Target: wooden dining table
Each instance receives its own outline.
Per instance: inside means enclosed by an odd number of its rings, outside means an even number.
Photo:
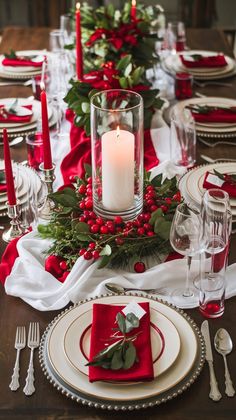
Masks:
[[[222,357],[214,351],[214,363],[218,382],[223,398],[218,402],[213,402],[209,397],[209,371],[206,363],[202,372],[194,384],[181,395],[168,402],[155,407],[134,412],[110,412],[81,405],[67,398],[55,389],[44,375],[40,367],[38,357],[38,351],[35,352],[35,380],[36,392],[30,397],[24,395],[23,390],[29,359],[29,350],[24,350],[21,356],[20,387],[16,392],[12,392],[9,387],[16,354],[14,347],[15,333],[17,325],[24,325],[28,326],[30,321],[39,321],[42,334],[48,324],[60,311],[41,312],[34,309],[20,299],[6,295],[4,288],[0,286],[0,419],[23,420],[29,419],[46,420],[77,420],[97,420],[109,418],[118,419],[128,419],[134,416],[138,419],[187,420],[207,420],[212,419],[217,420],[236,419],[236,396],[232,398],[227,397],[224,392],[224,367]],[[29,28],[7,27],[3,32],[2,41],[0,45],[0,53],[9,52],[10,50],[39,49],[48,48],[49,28]],[[188,29],[187,34],[187,43],[190,48],[217,51],[233,56],[222,31],[210,29]],[[231,336],[234,344],[233,352],[228,356],[228,363],[232,378],[236,387],[236,296],[225,301],[225,313],[221,318],[209,320],[210,330],[212,339],[218,328],[222,327],[227,329]],[[200,157],[201,153],[214,158],[236,158],[236,147],[221,145],[211,149],[197,141],[197,163],[203,163]],[[236,76],[223,80],[232,85],[228,87],[208,86],[204,88],[195,87],[195,90],[205,95],[231,98],[236,99]],[[0,87],[0,98],[17,97],[27,97],[33,94],[30,87],[14,86]],[[12,159],[19,162],[26,160],[26,146],[24,142],[11,148]],[[229,264],[236,263],[236,235],[232,235],[229,259]],[[195,321],[199,327],[204,319],[197,308],[186,311]],[[0,222],[1,226],[8,226],[9,222],[8,218],[1,218]],[[6,244],[0,239],[0,255],[4,252]],[[3,149],[0,145],[0,158],[3,158]]]

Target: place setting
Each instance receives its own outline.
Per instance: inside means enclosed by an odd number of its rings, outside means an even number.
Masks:
[[[212,51],[192,50],[187,50],[174,54],[170,54],[162,59],[162,65],[165,70],[170,73],[174,75],[179,72],[189,72],[192,76],[198,80],[217,80],[223,78],[232,77],[235,73],[235,60],[232,58],[221,53],[217,53]]]
[[[70,10],[70,14],[61,16],[59,29],[46,30],[38,46],[49,46],[50,51],[37,49],[36,36],[29,37],[29,51],[23,42],[18,44],[20,51],[12,49],[0,57],[0,77],[21,83],[32,83],[34,97],[17,97],[17,87],[12,98],[0,98],[0,189],[1,247],[0,278],[2,289],[3,308],[9,305],[9,318],[2,314],[9,340],[3,342],[8,378],[4,374],[3,397],[13,406],[16,401],[20,416],[25,411],[33,418],[37,409],[41,416],[53,415],[74,417],[99,416],[101,412],[137,413],[138,418],[144,414],[175,417],[176,407],[182,405],[188,416],[199,405],[198,415],[204,418],[205,408],[215,416],[234,404],[236,380],[234,370],[235,335],[232,322],[232,303],[236,295],[234,252],[236,212],[236,161],[218,161],[213,149],[211,154],[213,161],[203,165],[199,164],[198,157],[204,156],[199,138],[223,146],[225,138],[232,145],[236,136],[236,101],[225,97],[193,97],[193,80],[217,81],[235,75],[235,60],[223,52],[213,52],[214,45],[202,43],[207,50],[195,50],[187,47],[184,22],[168,22],[166,30],[164,11],[160,5],[150,6],[131,0],[118,9],[112,4],[95,8],[86,3],[75,3]],[[175,101],[170,103],[148,75],[152,72],[166,78],[164,71],[175,77],[168,76]],[[160,118],[166,108],[166,121]],[[18,312],[12,324],[12,313]]]
[[[8,79],[21,79],[19,80],[29,79],[35,76],[41,75],[43,63],[47,57],[49,53],[45,50],[41,51],[37,50],[25,50],[23,51],[12,51],[4,55],[0,55],[0,77]]]

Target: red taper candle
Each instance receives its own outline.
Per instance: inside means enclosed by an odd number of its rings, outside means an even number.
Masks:
[[[42,122],[42,133],[43,145],[44,165],[44,169],[51,169],[53,165],[52,164],[51,148],[50,141],[49,126],[48,121],[47,100],[46,92],[43,90],[41,93],[41,102]]]
[[[10,154],[10,149],[8,139],[8,134],[6,129],[4,129],[3,132],[4,155],[5,172],[7,191],[8,201],[9,205],[16,205],[16,197],[15,193],[14,180],[13,176],[11,159]]]
[[[132,21],[136,20],[136,0],[132,0],[131,5],[131,20],[134,20]]]
[[[76,6],[76,70],[77,78],[80,80],[84,79],[83,78],[83,53],[82,49],[81,32],[81,18],[80,7],[80,3],[77,3]]]

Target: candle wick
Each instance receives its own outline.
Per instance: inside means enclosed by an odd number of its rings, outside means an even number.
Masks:
[[[120,131],[119,126],[117,126],[116,137],[117,140],[119,140],[120,136]]]

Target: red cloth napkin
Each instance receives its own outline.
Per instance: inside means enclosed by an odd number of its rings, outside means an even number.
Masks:
[[[223,109],[217,108],[219,109],[213,109],[206,113],[201,113],[195,112],[191,110],[192,115],[195,121],[201,123],[205,123],[203,122],[210,123],[236,123],[236,109],[233,110],[235,111],[230,111],[230,109]]]
[[[8,245],[2,257],[0,265],[0,282],[4,285],[7,276],[10,274],[16,258],[18,257],[17,244],[19,238],[16,238],[11,241]]]
[[[233,184],[228,181],[226,181],[221,185],[223,186],[219,186],[210,182],[207,180],[209,173],[210,172],[206,172],[204,179],[203,186],[203,188],[207,189],[216,188],[224,191],[228,193],[230,197],[235,198],[236,198],[236,185]],[[215,173],[214,176],[216,176]]]
[[[1,111],[4,107],[5,106],[0,104],[0,122],[3,123],[25,123],[30,122],[31,118],[32,118],[32,114],[30,115],[19,116],[15,114],[8,112],[4,110],[4,117],[1,113]],[[25,108],[29,110],[32,110],[32,105],[24,105],[26,106],[22,106],[22,108]]]
[[[153,365],[151,349],[150,330],[150,315],[149,304],[148,302],[140,303],[140,305],[147,313],[140,319],[140,326],[132,331],[131,334],[141,331],[134,343],[139,361],[133,365],[130,369],[124,370],[123,369],[117,370],[104,369],[96,366],[89,366],[89,378],[90,382],[99,381],[121,381],[125,382],[134,381],[148,381],[153,379]],[[114,331],[111,329],[115,327],[115,322],[116,314],[122,310],[125,306],[121,306],[101,304],[93,304],[93,318],[91,334],[90,351],[90,362],[96,354],[103,349],[107,339],[111,336]]]
[[[36,62],[29,60],[31,59],[26,60],[28,59],[13,58],[15,59],[8,58],[4,58],[2,61],[2,65],[5,66],[10,66],[15,67],[19,66],[26,67],[38,67],[36,68],[42,67],[43,62],[44,60],[40,61],[42,62]]]
[[[7,191],[7,187],[6,184],[0,184],[0,193],[6,192]]]
[[[188,68],[212,68],[223,67],[227,65],[226,59],[225,58],[223,54],[220,54],[212,56],[201,56],[201,58],[191,61],[193,60],[188,60],[185,55],[179,54],[180,58],[184,66]]]
[[[90,137],[87,137],[84,129],[80,127],[76,127],[73,123],[74,118],[74,114],[72,110],[67,110],[66,118],[71,122],[70,138],[71,150],[67,156],[63,160],[61,164],[61,170],[63,178],[65,183],[69,183],[72,177],[76,176],[83,177],[85,173],[84,166],[85,163],[91,164],[91,141]],[[146,130],[144,136],[144,165],[147,171],[153,167],[158,165],[159,161],[156,155],[155,150],[152,143],[150,130]]]

